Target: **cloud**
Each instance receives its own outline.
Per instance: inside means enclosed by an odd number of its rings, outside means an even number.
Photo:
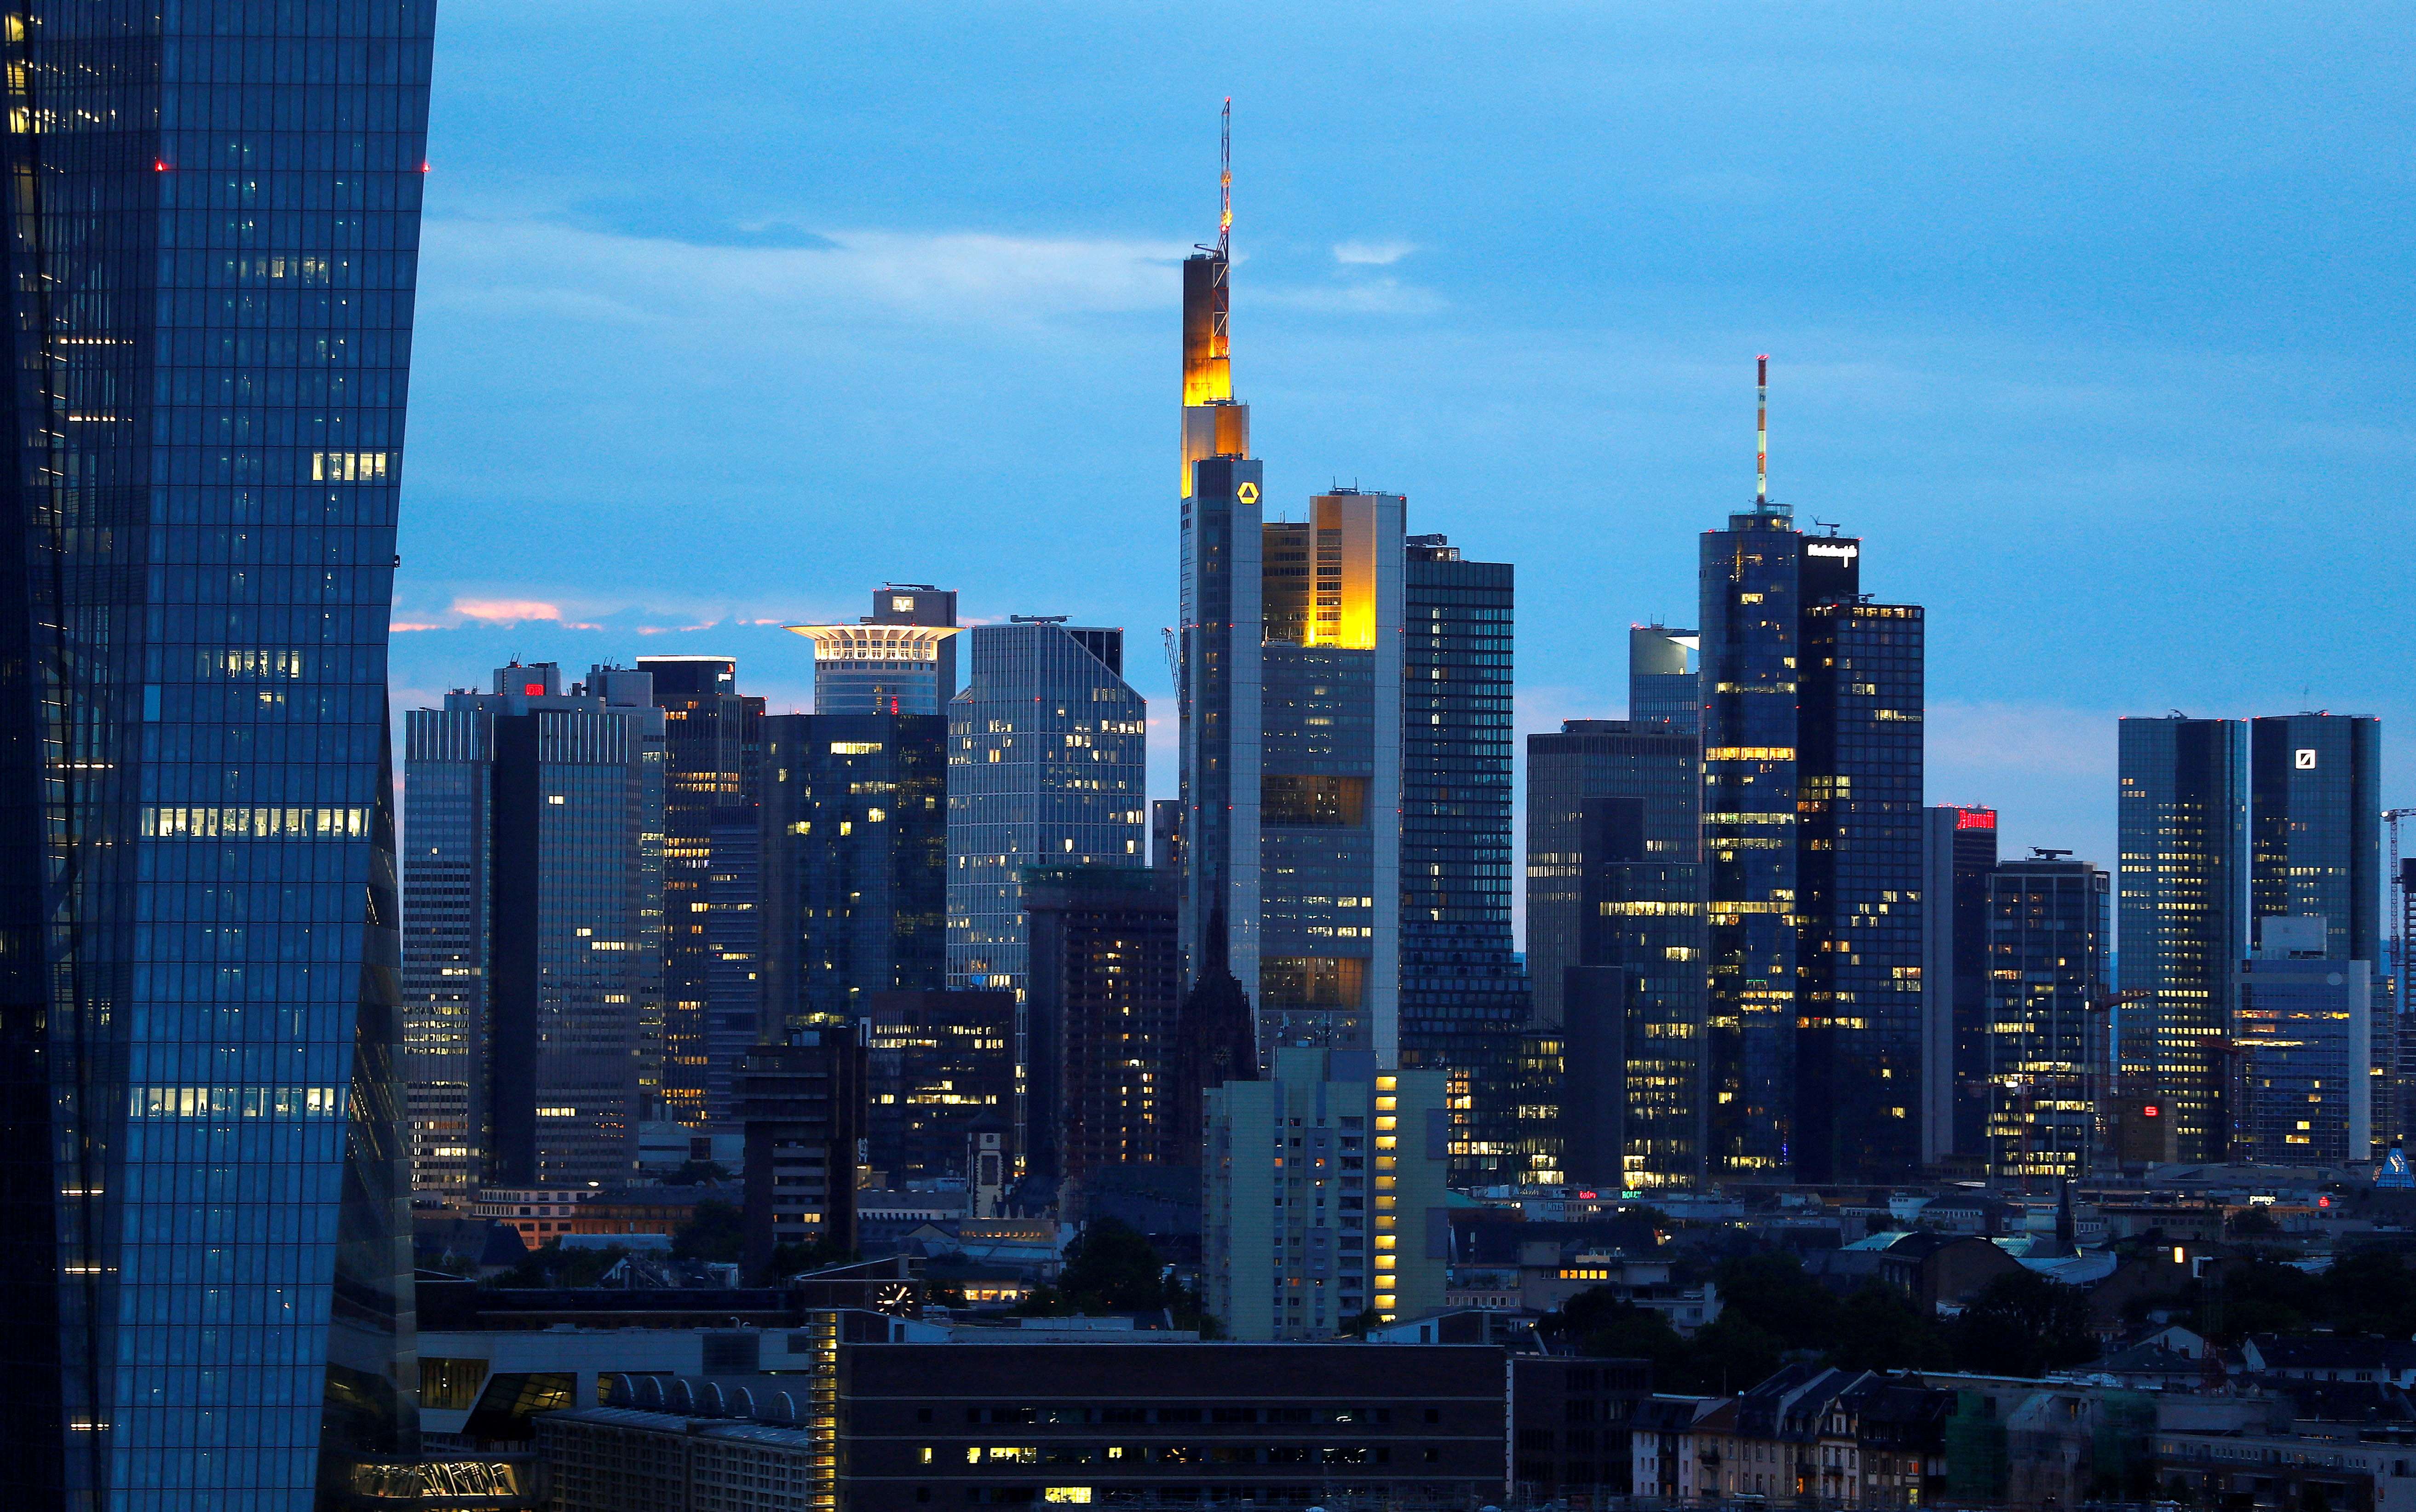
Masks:
[[[568,619],[557,603],[531,599],[457,597],[440,616],[418,620],[396,620],[389,625],[390,631],[398,633],[450,630],[465,627],[507,627],[535,623],[550,623],[567,629],[598,630],[606,627],[600,624]]]
[[[1030,237],[977,233],[922,234],[869,230],[830,232],[801,245],[736,245],[626,234],[545,221],[439,219],[426,223],[426,300],[452,310],[509,315],[540,312],[641,325],[679,325],[705,315],[802,315],[855,323],[886,319],[1016,327],[1071,317],[1163,309],[1179,297],[1171,268],[1189,249],[1180,242],[1110,238]]]
[[[1353,240],[1336,244],[1332,249],[1336,262],[1348,265],[1389,266],[1418,249],[1414,244],[1400,241],[1370,242]]]

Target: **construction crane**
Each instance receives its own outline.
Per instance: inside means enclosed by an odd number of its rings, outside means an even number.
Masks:
[[[2389,828],[2389,869],[2386,881],[2387,894],[2393,901],[2390,927],[2395,979],[2393,1011],[2405,1014],[2412,1009],[2408,1000],[2412,989],[2416,989],[2416,969],[2410,969],[2408,929],[2411,909],[2407,880],[2403,873],[2400,826],[2402,819],[2416,819],[2416,807],[2386,809],[2381,816]]]

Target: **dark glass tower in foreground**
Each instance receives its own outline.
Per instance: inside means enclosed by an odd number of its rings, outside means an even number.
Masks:
[[[0,1423],[5,1423],[12,1508],[303,1508],[358,1463],[415,1450],[407,1192],[397,1103],[397,918],[385,688],[433,8],[409,0],[164,7],[31,0],[5,17],[9,454],[0,508]]]

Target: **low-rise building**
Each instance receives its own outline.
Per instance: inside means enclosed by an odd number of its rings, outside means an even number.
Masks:
[[[1663,1314],[1679,1333],[1686,1336],[1717,1320],[1722,1310],[1715,1285],[1709,1280],[1690,1285],[1673,1281],[1671,1262],[1588,1248],[1564,1253],[1560,1244],[1548,1241],[1522,1245],[1519,1273],[1519,1305],[1532,1312],[1552,1312],[1581,1293],[1608,1287],[1623,1301]]]
[[[1508,1383],[1514,1499],[1528,1504],[1634,1494],[1632,1435],[1639,1405],[1653,1399],[1651,1366],[1639,1360],[1578,1358],[1524,1353],[1510,1356]]]
[[[627,1403],[565,1409],[536,1420],[536,1443],[553,1489],[554,1512],[651,1512],[669,1507],[783,1512],[844,1505],[851,1512],[1004,1504],[1366,1504],[1460,1508],[1502,1500],[1505,1457],[1504,1353],[1495,1347],[1097,1342],[1072,1333],[1064,1341],[984,1343],[836,1342],[827,1373],[631,1380]]]
[[[2242,1345],[2242,1359],[2250,1373],[2290,1380],[2389,1383],[2404,1389],[2416,1387],[2416,1342],[2402,1339],[2347,1336],[2263,1334],[2251,1336]]]

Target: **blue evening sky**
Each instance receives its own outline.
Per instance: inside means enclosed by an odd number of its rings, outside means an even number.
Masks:
[[[810,706],[810,647],[779,624],[857,616],[884,579],[956,586],[970,618],[1050,612],[1128,629],[1128,672],[1152,703],[1154,792],[1171,792],[1171,698],[1157,635],[1176,615],[1177,259],[1214,230],[1216,107],[1235,98],[1235,373],[1276,501],[1295,503],[1336,480],[1406,492],[1412,527],[1518,567],[1520,729],[1623,712],[1627,624],[1694,621],[1697,534],[1751,495],[1751,357],[1772,352],[1774,494],[1866,537],[1865,587],[1929,607],[1929,799],[2000,806],[2008,846],[2055,844],[2112,864],[2116,716],[2350,710],[2386,718],[2387,800],[2416,805],[2396,742],[2416,714],[2411,599],[2411,129],[2405,5],[973,5],[449,0],[441,17],[394,663],[398,701],[416,705],[514,656],[568,663],[725,652],[777,710]]]

